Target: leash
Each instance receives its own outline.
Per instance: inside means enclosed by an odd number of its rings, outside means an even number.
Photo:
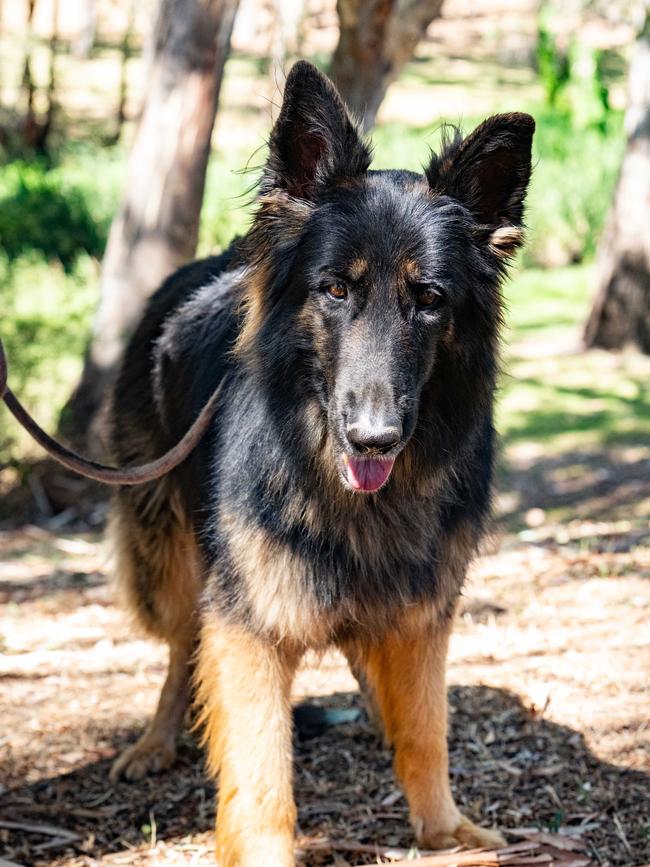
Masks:
[[[87,478],[111,485],[137,485],[157,479],[165,475],[185,460],[202,439],[215,412],[223,385],[223,380],[212,394],[196,419],[179,442],[159,458],[142,465],[124,468],[108,466],[85,458],[69,449],[47,434],[36,422],[8,386],[8,366],[3,345],[0,338],[0,397],[17,421],[44,450],[55,460],[69,469]]]

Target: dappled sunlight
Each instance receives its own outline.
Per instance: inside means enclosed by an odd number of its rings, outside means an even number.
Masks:
[[[584,497],[597,499],[599,490],[635,483],[637,504],[648,495],[638,496],[647,487],[650,432],[650,358],[635,352],[611,353],[600,351],[582,352],[578,346],[583,307],[576,303],[574,288],[578,286],[584,298],[587,286],[584,269],[566,269],[560,273],[529,270],[518,274],[508,287],[510,334],[497,406],[497,425],[502,441],[504,472],[520,476],[523,485],[526,473],[532,498],[556,497],[570,505]],[[537,300],[548,299],[552,314]],[[586,502],[582,513],[587,516],[590,503]],[[639,509],[639,517],[647,516],[647,510]],[[625,465],[620,474],[616,468],[619,463]],[[531,508],[517,501],[519,509]]]

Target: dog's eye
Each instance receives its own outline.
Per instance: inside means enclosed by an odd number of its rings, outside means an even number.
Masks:
[[[344,300],[347,296],[348,292],[346,287],[340,283],[334,283],[327,286],[326,290],[328,295],[332,298],[336,300]]]
[[[433,309],[440,301],[442,297],[441,293],[431,285],[421,285],[416,287],[415,294],[415,300],[418,307],[425,309]]]

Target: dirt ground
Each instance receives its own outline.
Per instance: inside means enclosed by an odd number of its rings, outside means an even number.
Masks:
[[[637,867],[650,861],[650,630],[650,528],[643,504],[650,504],[650,449],[636,448],[592,455],[567,455],[544,462],[512,457],[501,474],[500,523],[489,550],[475,565],[451,649],[449,673],[451,709],[451,774],[456,797],[472,818],[518,832],[528,828],[579,835],[586,841],[593,864]],[[98,536],[26,526],[0,535],[0,617],[2,716],[0,744],[0,854],[22,865],[169,864],[210,864],[215,788],[206,775],[200,750],[192,736],[185,734],[175,769],[139,784],[109,785],[107,774],[113,756],[137,735],[152,710],[164,675],[164,651],[136,634],[115,605],[106,578],[106,553]],[[392,775],[390,759],[361,711],[357,717],[295,744],[296,792],[299,809],[299,844],[306,865],[379,863],[373,847],[407,849],[412,843],[405,804]],[[353,680],[337,653],[307,663],[296,681],[295,696],[327,707],[361,709]],[[561,524],[550,523],[545,516],[562,505],[576,517]]]

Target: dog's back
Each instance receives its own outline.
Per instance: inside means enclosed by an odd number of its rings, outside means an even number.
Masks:
[[[116,582],[129,608],[143,627],[152,635],[172,643],[195,641],[197,599],[200,588],[199,553],[177,480],[183,470],[141,487],[124,487],[117,492],[112,509],[111,530],[114,545]],[[114,459],[121,465],[137,464],[154,458],[169,448],[192,421],[191,389],[198,389],[198,371],[193,371],[189,382],[178,381],[178,405],[172,408],[160,398],[161,348],[165,325],[178,309],[187,303],[201,286],[208,286],[212,297],[211,310],[217,333],[231,328],[234,315],[232,300],[219,284],[229,282],[225,275],[234,254],[230,251],[220,256],[193,263],[172,275],[151,299],[139,325],[129,342],[113,394],[110,422],[110,441]],[[208,383],[217,383],[223,372],[218,366]],[[218,341],[214,344],[222,355],[226,345]],[[194,399],[201,401],[202,393]]]

